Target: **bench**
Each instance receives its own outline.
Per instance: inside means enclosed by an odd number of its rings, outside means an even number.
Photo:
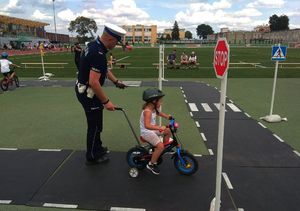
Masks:
[[[64,68],[64,65],[66,65],[69,63],[43,63],[44,65],[47,66],[45,65],[50,65],[49,67],[46,68]],[[24,65],[25,70],[27,68],[39,68],[41,67],[42,63],[21,63],[23,65]],[[56,66],[51,66],[51,65],[58,65]],[[30,66],[31,65],[33,66]]]
[[[282,67],[293,68],[300,68],[300,63],[279,63],[279,65],[282,69]]]
[[[175,68],[177,69],[181,67],[186,67],[187,68],[199,66],[199,63],[197,63],[193,65],[187,64],[189,65],[185,65],[178,63],[177,62]],[[159,69],[159,63],[152,63],[153,66],[156,66],[157,69]],[[172,66],[167,63],[164,63],[164,66],[167,66],[167,68],[170,66]]]

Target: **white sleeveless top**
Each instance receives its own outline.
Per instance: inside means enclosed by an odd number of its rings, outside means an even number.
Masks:
[[[146,110],[143,110],[140,117],[140,133],[142,136],[150,131],[151,131],[153,130],[146,129],[144,122],[144,111]],[[151,121],[151,125],[156,125],[156,112],[154,111],[152,112]],[[147,109],[147,110],[151,111],[148,109]]]

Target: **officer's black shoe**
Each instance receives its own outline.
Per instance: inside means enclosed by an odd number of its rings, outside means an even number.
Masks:
[[[93,160],[86,160],[86,165],[90,166],[91,165],[96,165],[104,163],[107,163],[109,161],[109,157],[105,155],[103,155],[97,159]]]
[[[109,154],[110,152],[108,149],[108,147],[102,147],[102,151],[99,153],[102,155]]]

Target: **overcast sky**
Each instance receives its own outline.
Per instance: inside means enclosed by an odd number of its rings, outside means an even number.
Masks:
[[[165,28],[171,28],[177,19],[180,27],[190,31],[195,35],[196,27],[202,23],[211,25],[216,33],[223,27],[227,27],[231,30],[252,30],[255,26],[268,23],[269,17],[274,14],[280,15],[284,14],[288,16],[290,20],[290,28],[300,28],[300,0],[197,0],[199,1],[191,0],[182,1],[174,0],[55,0],[57,28],[58,33],[68,33],[67,29],[70,21],[73,20],[78,16],[83,16],[91,18],[95,20],[99,28],[98,33],[102,32],[104,23],[108,22],[120,25],[134,24],[157,25],[160,32]],[[45,28],[47,31],[54,32],[52,0],[1,0],[0,7],[0,14],[46,22],[51,25]]]

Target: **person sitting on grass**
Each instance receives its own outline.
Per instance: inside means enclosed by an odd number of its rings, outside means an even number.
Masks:
[[[173,52],[168,55],[167,59],[167,63],[170,67],[171,68],[175,68],[176,66],[176,50],[173,51]]]
[[[188,59],[189,59],[187,55],[186,55],[184,51],[181,56],[181,65],[187,66],[189,63]]]
[[[8,54],[7,52],[3,52],[1,55],[2,59],[0,59],[1,72],[5,78],[8,78],[6,79],[10,80],[15,76],[15,72],[9,68],[11,67],[9,66],[19,67],[19,66],[14,64],[9,60],[8,59]]]
[[[197,62],[197,56],[196,56],[194,51],[193,51],[190,56],[189,59],[189,65],[191,66],[195,66]]]
[[[161,90],[154,88],[149,88],[143,92],[143,99],[145,102],[140,118],[140,130],[142,139],[146,141],[156,148],[155,149],[152,155],[151,160],[147,165],[147,169],[148,169],[154,174],[158,175],[160,171],[157,165],[157,161],[164,149],[164,142],[168,142],[171,136],[171,132],[169,128],[162,126],[157,125],[156,120],[156,116],[160,116],[167,119],[171,119],[172,116],[159,111],[159,109],[162,104],[162,99],[165,95]],[[159,137],[159,136],[163,136],[163,143]]]

